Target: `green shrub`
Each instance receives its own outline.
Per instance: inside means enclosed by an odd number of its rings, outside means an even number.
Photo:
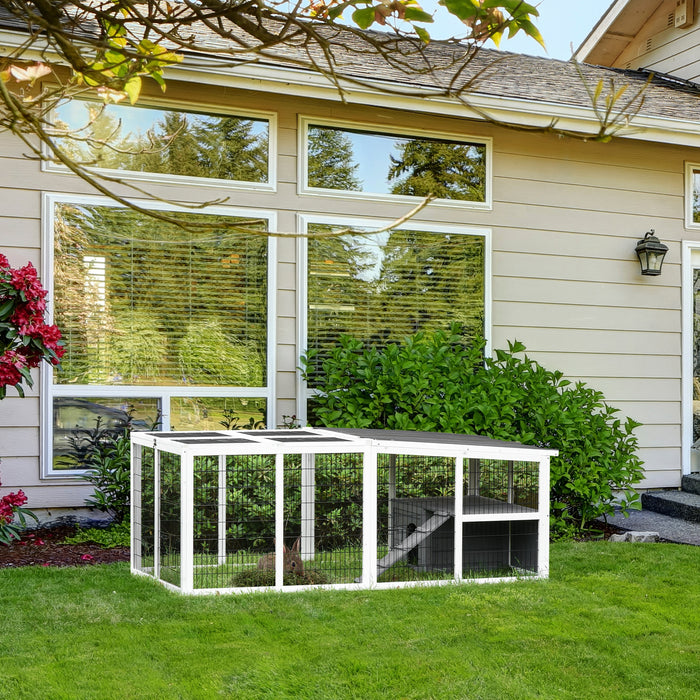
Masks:
[[[509,343],[508,350],[496,350],[492,358],[485,358],[483,339],[467,347],[457,325],[449,332],[419,333],[379,350],[345,335],[330,355],[318,363],[313,355],[301,359],[305,376],[313,376],[319,393],[312,402],[311,424],[333,427],[377,428],[475,434],[559,450],[560,454],[551,460],[551,503],[553,536],[562,536],[583,529],[591,520],[612,512],[615,502],[625,509],[638,507],[638,495],[632,487],[642,476],[642,462],[635,454],[639,443],[633,432],[640,424],[631,419],[618,418],[618,410],[606,404],[603,394],[581,382],[571,383],[560,372],[548,370],[523,354],[526,348],[519,342]]]
[[[93,528],[79,529],[73,536],[64,539],[65,544],[79,544],[89,542],[94,543],[104,548],[123,547],[130,547],[130,525],[128,521],[119,523],[115,523],[105,528]]]
[[[69,438],[69,457],[75,468],[88,470],[80,477],[95,487],[93,495],[86,499],[86,505],[108,513],[119,523],[128,518],[130,510],[130,434],[132,429],[133,415],[130,411],[124,413],[124,424],[118,427],[103,427],[101,418],[97,417],[94,428],[73,430]]]

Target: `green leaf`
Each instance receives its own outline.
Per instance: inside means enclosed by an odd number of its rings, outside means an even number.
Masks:
[[[480,11],[479,4],[474,0],[439,0],[439,4],[445,7],[449,13],[461,20],[469,19],[475,17]]]
[[[7,315],[8,312],[14,307],[15,301],[14,299],[10,298],[0,305],[0,319]]]
[[[352,15],[353,22],[361,29],[367,29],[375,22],[375,11],[373,7],[368,7],[361,9],[355,10]]]
[[[431,37],[427,30],[423,28],[418,26],[414,26],[414,30],[421,41],[426,44],[430,43]]]
[[[410,6],[405,8],[405,12],[404,19],[410,22],[419,22],[432,23],[435,21],[431,15],[420,8],[410,7]]]
[[[124,90],[127,94],[132,105],[136,103],[140,95],[141,90],[142,86],[142,79],[138,76],[134,76],[127,81],[124,86]]]

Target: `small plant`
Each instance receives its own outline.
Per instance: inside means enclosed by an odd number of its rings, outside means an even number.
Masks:
[[[223,412],[224,418],[219,423],[227,430],[261,430],[266,428],[264,420],[256,420],[251,416],[246,424],[240,424],[240,417],[234,409],[226,408]]]
[[[0,498],[0,542],[7,545],[11,544],[14,540],[19,540],[21,531],[26,528],[26,520],[28,516],[38,522],[38,519],[32,511],[23,507],[27,501],[27,497],[21,489],[19,491],[7,494]],[[14,522],[16,517],[19,522]]]
[[[280,427],[283,429],[293,429],[300,428],[301,424],[296,415],[282,415],[282,422]]]
[[[86,499],[86,504],[100,511],[109,513],[117,523],[121,523],[128,517],[130,508],[130,435],[133,425],[133,414],[131,410],[125,412],[122,425],[115,427],[104,427],[100,416],[96,419],[94,428],[74,430],[68,439],[69,443],[69,456],[74,463],[74,468],[87,470],[81,478],[96,487],[92,497]]]
[[[271,586],[275,585],[275,570],[264,570],[252,569],[237,573],[232,578],[229,585],[236,587],[248,587]],[[329,583],[330,579],[322,572],[316,570],[308,569],[300,574],[285,571],[283,575],[283,581],[284,585],[320,585]]]
[[[115,523],[105,528],[90,528],[77,530],[76,534],[63,540],[67,544],[80,544],[89,542],[94,543],[104,548],[122,547],[126,547],[130,546],[130,526],[128,521],[124,521],[120,523]]]

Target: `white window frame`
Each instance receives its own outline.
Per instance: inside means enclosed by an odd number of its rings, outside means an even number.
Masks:
[[[331,216],[304,213],[297,215],[297,229],[302,235],[298,237],[297,250],[297,336],[298,340],[297,357],[305,355],[308,349],[308,320],[307,316],[308,302],[308,239],[306,235],[310,225],[317,224],[347,227],[365,227],[373,229],[381,229],[392,221],[384,219],[373,219],[347,216]],[[484,240],[484,337],[486,341],[485,356],[491,356],[492,322],[492,229],[485,227],[414,221],[410,220],[396,229],[430,233],[482,236]],[[296,392],[297,398],[296,415],[301,425],[305,425],[307,420],[307,399],[314,394],[315,390],[310,390],[298,367]]]
[[[41,435],[41,479],[69,479],[85,474],[84,470],[54,470],[53,465],[53,399],[59,397],[90,398],[153,398],[160,401],[162,427],[166,431],[170,426],[170,399],[177,397],[193,397],[258,398],[266,400],[268,421],[274,420],[276,401],[276,337],[277,237],[273,235],[267,237],[268,246],[267,261],[267,315],[266,384],[260,387],[215,387],[100,385],[53,384],[53,368],[44,362],[40,372],[41,390]],[[49,291],[46,316],[48,323],[53,323],[53,274],[54,266],[53,239],[55,208],[58,203],[126,208],[105,196],[68,194],[42,193],[42,213],[43,229],[42,280]],[[277,213],[273,210],[249,209],[218,205],[201,210],[178,206],[159,201],[139,201],[139,205],[145,208],[176,213],[197,213],[208,215],[263,219],[267,220],[269,233],[277,233]]]
[[[452,133],[448,132],[404,129],[363,122],[354,122],[326,119],[300,115],[298,129],[298,194],[317,197],[330,197],[344,199],[399,203],[413,208],[423,197],[403,195],[310,187],[308,183],[308,129],[309,125],[323,126],[360,131],[382,135],[395,135],[399,137],[433,138],[468,144],[476,144],[485,146],[485,200],[481,202],[453,199],[435,199],[430,206],[455,207],[463,209],[492,210],[493,206],[492,193],[493,167],[493,140],[488,137]]]
[[[185,113],[193,112],[215,116],[227,116],[267,120],[269,125],[268,144],[268,182],[262,183],[215,178],[103,168],[88,168],[89,172],[128,180],[182,186],[185,177],[187,186],[207,187],[266,192],[277,192],[277,162],[278,158],[277,135],[277,112],[242,109],[228,110],[221,107],[197,102],[187,103],[187,109],[183,109],[182,104],[171,100],[148,97],[139,102],[135,109],[140,107],[162,109]],[[44,144],[43,152],[42,171],[75,176],[66,166],[51,160],[52,154]],[[90,100],[80,100],[85,103]]]
[[[694,330],[693,317],[694,313],[693,270],[700,268],[700,241],[682,241],[682,328],[681,375],[682,379],[681,424],[681,475],[689,475],[692,471],[691,456],[691,449],[693,442],[693,354]]]
[[[694,171],[700,172],[700,163],[694,162],[686,162],[685,175],[685,228],[700,230],[700,222],[693,222],[693,210],[694,190],[693,177]]]

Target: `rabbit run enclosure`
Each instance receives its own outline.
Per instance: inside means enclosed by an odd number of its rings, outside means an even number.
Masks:
[[[489,581],[548,576],[549,458],[557,452],[475,436],[378,430],[306,428],[302,429],[198,432],[132,432],[131,569],[136,574],[151,576],[175,591],[194,594],[299,589],[310,586],[337,588],[381,588],[463,581]]]

